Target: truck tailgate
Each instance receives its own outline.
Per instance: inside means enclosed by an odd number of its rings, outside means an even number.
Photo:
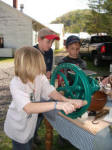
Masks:
[[[111,55],[112,57],[112,42],[106,42],[108,43],[104,43],[104,44],[106,48],[105,56],[106,55]]]

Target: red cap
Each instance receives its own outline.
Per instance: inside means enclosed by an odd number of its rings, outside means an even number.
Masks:
[[[52,35],[46,35],[45,38],[47,38],[49,40],[55,39],[56,40],[60,40],[59,36],[55,34],[50,34]]]

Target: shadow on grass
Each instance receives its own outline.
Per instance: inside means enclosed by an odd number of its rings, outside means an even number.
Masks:
[[[12,144],[11,139],[8,138],[3,131],[0,131],[0,150],[12,150]]]
[[[5,62],[10,62],[14,61],[14,58],[6,58],[0,57],[0,63]]]
[[[87,63],[87,69],[90,70],[94,71],[100,76],[107,76],[111,73],[109,72],[110,70],[110,64],[108,63],[103,62],[105,63],[103,63],[99,66],[98,67],[94,66],[92,61],[88,59],[85,59],[85,60]]]

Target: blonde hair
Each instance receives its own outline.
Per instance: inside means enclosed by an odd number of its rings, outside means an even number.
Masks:
[[[27,83],[29,81],[33,82],[36,76],[40,74],[45,74],[46,72],[46,67],[43,56],[42,55],[36,48],[32,47],[24,47],[20,48],[20,49],[16,51],[15,56],[14,62],[15,66],[15,75],[18,76],[19,76],[23,83]]]

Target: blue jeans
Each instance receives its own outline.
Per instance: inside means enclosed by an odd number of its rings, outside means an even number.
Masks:
[[[35,141],[37,136],[38,136],[38,133],[37,133],[42,121],[43,121],[44,117],[44,116],[41,112],[38,116],[38,118],[35,131],[33,140]]]
[[[26,143],[25,144],[19,143],[13,140],[12,141],[13,149],[11,150],[31,150],[32,146],[32,139],[30,140]]]

